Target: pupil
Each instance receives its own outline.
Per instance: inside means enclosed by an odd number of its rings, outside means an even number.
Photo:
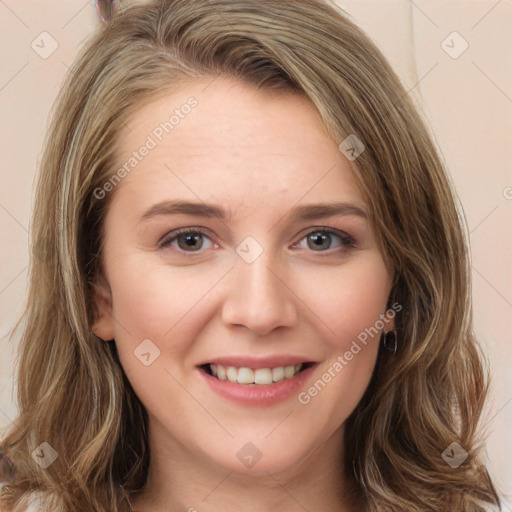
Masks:
[[[196,249],[200,249],[202,244],[199,243],[199,247],[195,245],[198,243],[198,239],[202,236],[200,234],[196,234],[192,235],[188,234],[184,236],[179,240],[184,240],[184,244],[179,244],[181,248],[187,249],[188,248]]]
[[[310,236],[313,241],[314,245],[313,247],[309,247],[313,249],[324,248],[326,249],[329,248],[329,235],[325,234],[312,234]]]

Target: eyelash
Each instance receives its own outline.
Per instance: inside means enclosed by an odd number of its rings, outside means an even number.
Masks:
[[[299,243],[310,235],[319,233],[337,236],[341,239],[341,243],[340,247],[323,251],[310,251],[317,253],[321,256],[329,256],[338,251],[344,251],[356,248],[356,244],[354,238],[344,232],[331,228],[324,227],[320,228],[315,228],[305,233],[299,241],[293,244],[293,246],[299,245]],[[166,235],[159,244],[159,248],[169,248],[173,242],[177,240],[179,236],[186,234],[195,235],[200,235],[211,239],[207,232],[199,228],[181,228]],[[195,255],[199,255],[205,251],[200,250],[198,251],[184,251],[178,248],[178,252],[185,254]]]

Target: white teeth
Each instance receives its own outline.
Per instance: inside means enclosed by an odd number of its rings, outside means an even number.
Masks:
[[[278,382],[284,379],[285,376],[284,367],[277,367],[272,369],[272,378],[274,382]]]
[[[251,368],[243,367],[238,370],[238,378],[237,380],[239,384],[250,384],[254,383],[254,379],[255,375],[253,370]]]
[[[237,382],[238,373],[236,368],[232,366],[231,366],[226,369],[226,373],[227,377],[230,382]]]
[[[216,365],[216,373],[213,373],[221,380],[226,380],[227,376],[226,375],[226,371],[224,367],[219,365]]]
[[[291,365],[285,367],[265,368],[254,370],[248,367],[237,368],[233,366],[224,367],[218,364],[210,364],[210,372],[220,380],[227,380],[241,384],[248,385],[252,384],[261,385],[269,385],[273,383],[282,381],[286,378],[291,379],[303,369],[303,363]]]
[[[273,381],[272,376],[272,371],[268,368],[265,368],[261,369],[257,369],[255,372],[254,383],[256,384],[263,385],[267,385],[272,384]]]
[[[295,372],[295,365],[289,365],[291,366],[286,366],[284,369],[284,374],[285,378],[291,378],[294,376]]]

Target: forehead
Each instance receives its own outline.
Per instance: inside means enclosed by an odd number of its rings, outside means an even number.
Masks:
[[[326,131],[316,111],[303,97],[291,91],[265,91],[232,79],[220,78],[192,82],[141,107],[127,123],[128,128],[121,133],[117,145],[117,166],[129,169],[116,191],[116,195],[123,189],[132,197],[151,192],[152,196],[185,194],[191,197],[221,201],[228,198],[242,202],[258,195],[262,199],[279,194],[288,194],[288,199],[298,201],[305,195],[318,195],[323,199],[338,200],[341,192],[344,198],[363,203],[350,166]]]

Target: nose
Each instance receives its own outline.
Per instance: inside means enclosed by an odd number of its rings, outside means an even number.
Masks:
[[[229,326],[236,325],[245,327],[260,336],[266,335],[279,327],[292,327],[297,321],[298,316],[296,304],[297,298],[293,292],[293,283],[288,282],[289,276],[280,267],[262,255],[255,261],[247,264],[242,258],[238,258],[228,279],[226,296],[222,309],[222,321]]]

